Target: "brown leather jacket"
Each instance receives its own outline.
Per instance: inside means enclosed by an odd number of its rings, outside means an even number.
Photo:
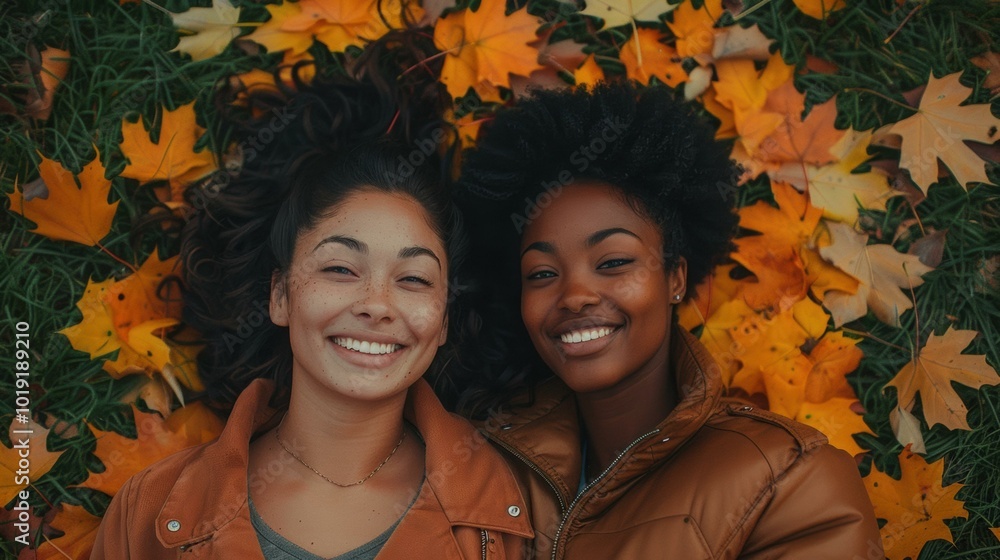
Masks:
[[[634,441],[606,471],[577,496],[581,472],[580,428],[573,393],[557,379],[541,385],[531,408],[514,410],[498,422],[486,424],[485,435],[508,454],[529,496],[532,522],[536,530],[535,557],[542,558],[643,560],[652,558],[699,559],[884,559],[874,512],[851,456],[829,445],[825,437],[813,429],[767,411],[724,399],[719,370],[704,347],[685,330],[674,330],[671,356],[682,401],[660,424]]]
[[[221,436],[215,441],[177,453],[133,476],[114,497],[101,525],[91,559],[131,558],[145,560],[184,558],[230,558],[244,560],[264,560],[248,511],[248,446],[252,435],[272,427],[282,415],[267,406],[274,386],[266,380],[256,380],[241,394]],[[446,412],[427,383],[420,379],[408,392],[405,416],[420,432],[426,447],[426,478],[417,498],[378,555],[379,559],[435,558],[451,560],[525,558],[532,534],[522,494],[510,469],[494,449],[474,444],[479,435],[467,421]]]

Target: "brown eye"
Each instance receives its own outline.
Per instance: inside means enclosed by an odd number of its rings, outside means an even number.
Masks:
[[[621,258],[617,259],[611,259],[600,264],[597,268],[600,269],[608,269],[620,267],[635,262],[635,259],[626,259]]]
[[[547,270],[543,270],[530,274],[526,278],[526,280],[535,280],[552,278],[557,275],[552,271]]]

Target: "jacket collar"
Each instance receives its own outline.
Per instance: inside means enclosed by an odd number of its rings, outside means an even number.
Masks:
[[[445,410],[427,382],[421,378],[409,390],[403,415],[417,428],[426,446],[426,482],[436,500],[420,507],[442,510],[452,525],[467,525],[492,529],[530,538],[533,534],[526,515],[513,516],[508,513],[509,506],[517,506],[521,512],[526,511],[525,504],[513,474],[501,458],[488,447],[483,448],[476,432],[468,423]],[[284,412],[268,406],[275,385],[270,380],[256,379],[241,393],[219,438],[196,452],[173,486],[156,520],[156,534],[164,546],[175,547],[202,541],[240,517],[249,524],[248,495],[249,444],[253,436],[275,426]],[[167,525],[178,521],[181,529],[171,532]]]
[[[719,368],[705,347],[685,329],[674,327],[671,338],[671,370],[676,377],[677,393],[682,398],[672,411],[644,437],[637,440],[596,485],[598,494],[606,494],[640,476],[673,454],[705,424],[721,400],[724,389]],[[545,382],[537,389],[533,404],[528,409],[514,409],[499,429],[487,429],[487,435],[528,462],[548,479],[566,504],[571,503],[576,495],[581,469],[581,433],[574,393],[557,378]]]

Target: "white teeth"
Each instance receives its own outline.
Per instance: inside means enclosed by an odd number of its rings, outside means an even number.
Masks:
[[[578,343],[602,338],[610,334],[615,329],[607,327],[602,327],[597,329],[574,331],[560,335],[562,342],[567,343]]]
[[[388,354],[397,351],[403,347],[398,344],[386,344],[374,342],[356,340],[348,337],[334,337],[333,342],[343,347],[362,353],[374,355]]]

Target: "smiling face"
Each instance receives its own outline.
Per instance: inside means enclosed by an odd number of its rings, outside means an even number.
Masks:
[[[630,378],[666,374],[672,297],[684,293],[686,268],[683,258],[673,271],[663,270],[662,235],[657,225],[634,211],[618,189],[601,183],[582,181],[568,185],[524,232],[521,245],[522,317],[533,344],[547,365],[575,392],[582,393],[607,390]]]
[[[447,262],[444,245],[430,225],[428,215],[418,202],[404,195],[362,190],[352,194],[312,228],[298,234],[289,270],[272,281],[270,310],[273,323],[288,327],[293,357],[292,381],[314,391],[330,391],[353,399],[376,400],[401,394],[427,370],[440,345],[446,341]]]

